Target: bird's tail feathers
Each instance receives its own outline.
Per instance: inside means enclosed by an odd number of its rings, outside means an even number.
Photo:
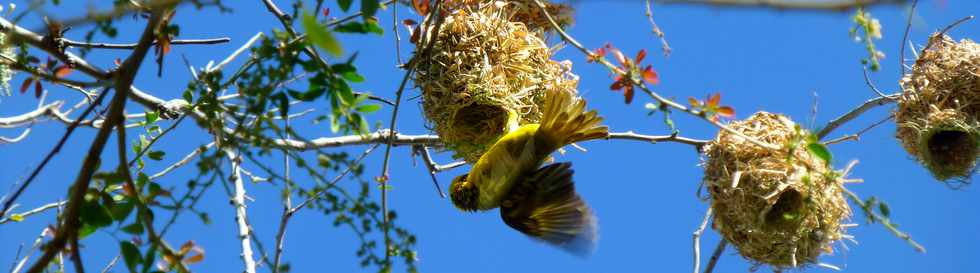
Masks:
[[[567,91],[551,91],[547,96],[539,129],[539,133],[543,134],[550,141],[557,144],[559,148],[576,142],[607,137],[608,133],[607,127],[602,125],[603,118],[599,116],[596,110],[586,111],[586,101]]]

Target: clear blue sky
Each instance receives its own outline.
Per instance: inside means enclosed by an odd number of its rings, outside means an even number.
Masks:
[[[557,160],[574,162],[576,187],[600,217],[600,243],[594,256],[584,260],[528,239],[503,224],[497,212],[470,215],[454,209],[448,200],[438,198],[423,165],[414,166],[408,148],[395,148],[392,157],[390,206],[399,213],[398,221],[418,236],[419,268],[425,272],[619,272],[624,270],[687,272],[692,268],[691,236],[708,206],[695,195],[702,176],[698,155],[688,146],[670,143],[654,144],[620,141],[595,141],[583,144],[590,152],[571,151]],[[654,5],[654,13],[674,51],[668,59],[659,54],[660,42],[650,33],[642,1],[579,1],[571,34],[592,49],[610,41],[631,55],[643,47],[663,80],[654,90],[680,100],[721,91],[724,103],[734,106],[740,119],[762,110],[785,114],[808,125],[814,101],[818,102],[817,126],[875,96],[865,85],[859,61],[867,52],[848,36],[851,13]],[[891,204],[893,219],[929,250],[926,254],[918,253],[879,225],[868,225],[859,212],[850,220],[861,225],[849,230],[861,244],[821,257],[821,261],[839,266],[847,272],[978,272],[980,216],[972,210],[980,206],[975,185],[954,191],[939,183],[905,153],[894,137],[894,124],[889,122],[862,136],[861,140],[831,146],[838,169],[853,158],[861,161],[853,174],[866,182],[848,187],[864,197],[875,195]],[[226,1],[236,12],[224,15],[213,9],[195,10],[185,6],[177,15],[182,38],[232,37],[231,44],[174,47],[163,79],[155,77],[151,58],[135,84],[164,99],[178,98],[190,77],[179,56],[184,55],[197,67],[222,59],[256,32],[282,28],[258,1]],[[294,219],[288,232],[284,259],[292,264],[293,272],[354,272],[366,270],[357,266],[355,234],[331,226],[331,220],[314,211],[303,211]],[[175,244],[193,239],[208,252],[204,262],[191,267],[197,272],[236,272],[241,268],[233,211],[223,190],[213,187],[199,208],[210,213],[214,224],[204,225],[189,213],[166,239]],[[649,117],[642,105],[651,100],[639,94],[633,105],[623,105],[621,94],[608,91],[611,80],[603,67],[586,63],[581,53],[566,47],[556,57],[574,61],[574,72],[581,76],[579,91],[602,113],[613,131],[634,131],[651,134],[668,134],[659,116]],[[369,81],[354,88],[392,98],[402,73],[395,68],[389,10],[380,19],[388,32],[384,37],[339,35],[347,51],[361,51],[357,64]],[[21,199],[23,210],[64,198],[66,187],[74,177],[95,130],[81,128]],[[48,122],[36,125],[29,139],[18,144],[0,146],[0,194],[5,193],[37,164],[65,130],[61,123]],[[898,90],[899,48],[908,6],[882,6],[869,9],[884,27],[884,38],[877,43],[888,56],[872,80],[889,93]],[[980,2],[965,0],[958,1],[922,0],[913,20],[911,39],[916,45],[924,44],[928,34],[962,17],[980,12]],[[247,193],[256,200],[247,206],[254,228],[267,248],[272,247],[280,211],[279,188],[265,184],[248,184]],[[0,226],[0,268],[6,270],[20,244],[29,245],[43,226],[54,222],[51,212]],[[186,122],[159,146],[169,153],[164,163],[148,165],[149,172],[157,171],[210,139],[192,122]],[[88,271],[100,270],[119,250],[111,232],[98,232],[83,241]],[[426,134],[417,100],[408,100],[397,126],[402,133]],[[684,136],[705,139],[713,137],[717,129],[701,121],[675,113],[675,120]],[[0,101],[0,117],[23,113],[37,103],[31,95],[16,95]],[[888,115],[892,106],[872,110],[833,134],[852,133]],[[715,272],[745,272],[752,266],[729,248]],[[47,11],[56,18],[80,15],[90,1],[72,1]],[[329,136],[329,127],[306,119],[294,122],[307,137]],[[165,187],[182,188],[195,169],[191,166],[160,181]],[[95,50],[90,60],[103,68],[126,52]],[[957,39],[980,35],[980,22],[973,21],[949,32]],[[122,19],[120,37],[132,38],[145,21]],[[379,174],[383,152],[376,152],[368,158],[365,179]],[[77,93],[53,87],[52,97],[77,102]],[[702,243],[708,253],[720,238],[709,229]],[[438,174],[444,190],[452,178],[468,168]],[[112,141],[103,156],[108,164],[115,164]],[[369,117],[373,120],[387,120],[391,110],[387,108]],[[27,27],[38,29],[37,16],[27,17]],[[5,128],[0,134],[10,137],[21,132]],[[80,29],[68,33],[69,38],[82,39]],[[448,154],[437,154],[437,161],[450,162]],[[143,111],[140,106],[130,104],[129,112]],[[403,44],[403,57],[411,53],[408,44]],[[348,148],[355,155],[367,146]],[[321,100],[313,105],[321,110],[327,105]],[[21,10],[28,5],[22,1],[16,1]],[[12,81],[16,88],[23,75]],[[410,89],[407,98],[419,92]],[[287,1],[276,1],[287,8]]]

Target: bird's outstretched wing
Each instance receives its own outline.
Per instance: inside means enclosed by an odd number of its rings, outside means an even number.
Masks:
[[[572,177],[571,163],[554,163],[542,168],[522,179],[515,186],[512,193],[503,203],[500,210],[502,218],[507,225],[533,238],[558,247],[578,256],[587,256],[591,254],[596,246],[598,226],[596,219],[591,210],[581,197],[575,192]]]

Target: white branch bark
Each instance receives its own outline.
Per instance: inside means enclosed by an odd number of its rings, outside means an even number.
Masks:
[[[905,0],[657,0],[657,2],[665,4],[695,4],[717,6],[746,7],[757,7],[783,9],[804,10],[828,10],[832,11],[839,10],[845,10],[862,6],[866,6],[880,4],[896,4],[905,3]]]
[[[236,217],[235,217],[238,229],[238,234],[241,244],[241,257],[245,266],[244,271],[247,273],[255,273],[256,264],[253,258],[249,229],[247,221],[247,215],[245,201],[245,192],[243,180],[241,177],[241,168],[240,163],[241,161],[236,152],[230,149],[224,149],[231,162],[232,172],[231,181],[234,186],[234,194],[232,198],[232,203],[235,208]]]

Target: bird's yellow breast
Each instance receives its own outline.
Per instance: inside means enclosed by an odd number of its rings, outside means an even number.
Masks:
[[[495,208],[499,206],[501,201],[514,185],[516,181],[522,174],[537,168],[544,159],[537,156],[539,147],[535,143],[535,135],[538,129],[538,124],[528,124],[506,134],[487,150],[474,165],[469,174],[468,180],[478,187],[480,192],[477,204],[477,209],[484,210]]]

